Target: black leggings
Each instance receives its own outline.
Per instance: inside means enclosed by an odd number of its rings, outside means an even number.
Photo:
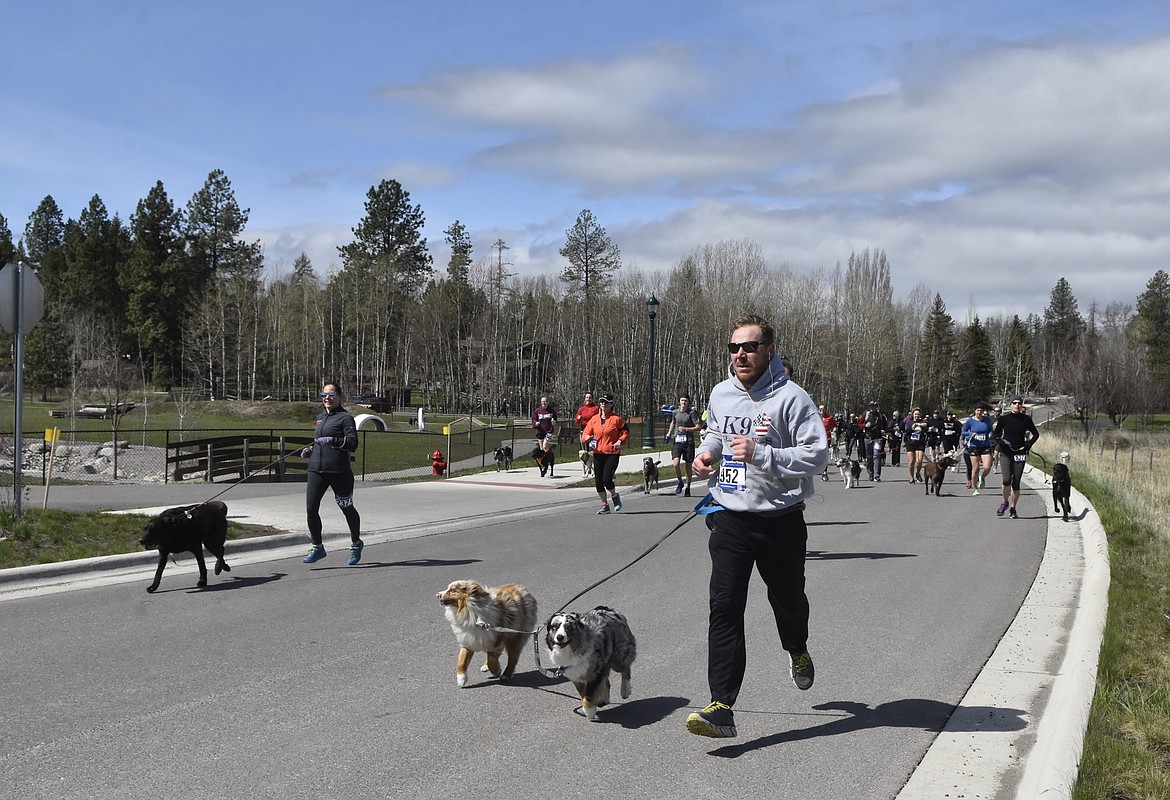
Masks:
[[[319,512],[321,502],[327,489],[332,488],[337,504],[342,511],[348,524],[352,543],[360,540],[360,515],[352,503],[352,497],[355,479],[353,473],[325,473],[309,471],[307,477],[306,507],[308,528],[312,543],[317,546],[322,546],[322,522]]]
[[[606,454],[594,451],[594,474],[596,491],[600,494],[608,489],[611,493],[615,491],[614,477],[620,458],[620,454]]]
[[[1002,482],[1004,486],[1010,486],[1013,491],[1018,492],[1020,491],[1022,477],[1026,461],[1015,461],[1013,454],[1000,453],[999,457],[1000,461],[1000,469],[1002,476]]]

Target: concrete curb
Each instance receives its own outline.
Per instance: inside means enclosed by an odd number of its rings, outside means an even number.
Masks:
[[[1068,798],[1076,779],[1088,712],[1095,690],[1097,662],[1103,632],[1109,580],[1107,549],[1100,519],[1082,494],[1074,490],[1073,501],[1086,510],[1080,522],[1071,524],[1049,516],[1045,553],[1031,588],[1011,626],[897,798],[901,800],[936,800],[940,797],[992,798],[1010,796],[1031,800],[1038,797]],[[1044,472],[1030,470],[1024,477],[1027,487],[1041,493],[1046,485]]]
[[[1099,656],[1107,617],[1109,587],[1111,582],[1107,537],[1099,517],[1084,495],[1073,488],[1071,495],[1072,503],[1086,510],[1080,524],[1083,548],[1084,569],[1079,600],[1064,659],[1038,726],[1036,741],[1029,755],[1016,797],[1021,798],[1047,797],[1064,799],[1071,797],[1079,770],[1085,733],[1096,686]]]
[[[136,574],[152,570],[157,565],[158,553],[152,549],[134,553],[109,555],[77,560],[10,568],[0,571],[0,591],[7,591],[85,575],[100,574]],[[307,540],[305,534],[279,534],[270,536],[231,540],[227,544],[228,552],[232,554],[250,553],[291,546],[304,546]],[[189,554],[177,554],[189,561],[193,568],[195,561]],[[215,556],[207,556],[213,563]]]

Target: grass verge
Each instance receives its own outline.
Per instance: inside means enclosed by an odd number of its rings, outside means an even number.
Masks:
[[[48,510],[25,510],[20,519],[14,516],[10,508],[0,508],[0,569],[141,551],[139,541],[147,516],[130,514],[82,513]],[[229,540],[284,533],[276,528],[229,522]]]
[[[1107,535],[1111,576],[1108,612],[1099,663],[1097,685],[1086,732],[1081,765],[1072,797],[1076,800],[1133,800],[1170,797],[1170,592],[1170,536],[1166,514],[1166,464],[1160,460],[1170,437],[1156,433],[1157,441],[1124,442],[1122,453],[1131,448],[1139,452],[1118,457],[1112,442],[1082,442],[1078,437],[1057,435],[1041,442],[1050,463],[1059,451],[1070,451],[1074,485],[1088,498],[1098,512]]]

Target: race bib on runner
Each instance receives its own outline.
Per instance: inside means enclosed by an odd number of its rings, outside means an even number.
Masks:
[[[1014,454],[1012,459],[1016,462],[1026,462],[1027,458],[1027,453],[1021,453],[1019,454]]]
[[[675,443],[686,443],[690,441],[690,435],[687,433],[679,433],[675,435]]]
[[[718,487],[724,491],[746,491],[746,465],[742,462],[733,461],[732,455],[724,455],[720,469]]]

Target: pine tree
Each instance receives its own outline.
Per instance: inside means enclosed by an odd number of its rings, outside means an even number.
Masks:
[[[940,295],[936,294],[931,308],[927,315],[920,348],[923,368],[923,396],[914,401],[924,409],[945,406],[952,393],[956,345],[953,318],[947,313],[945,304]]]
[[[1038,382],[1033,353],[1032,338],[1023,322],[1015,314],[1010,324],[1008,345],[1004,362],[1001,366],[1001,377],[999,381],[1004,396],[1015,394],[1027,395],[1035,392]]]
[[[0,213],[0,267],[10,263],[15,263],[17,250],[14,244],[11,231],[6,218]]]
[[[135,339],[142,370],[156,387],[169,390],[173,382],[181,373],[182,330],[191,300],[188,294],[188,283],[183,276],[185,265],[189,263],[184,254],[181,233],[182,215],[175,209],[160,180],[139,203],[130,221],[133,238],[130,255],[118,279],[127,297],[128,308],[126,332]]]
[[[451,255],[448,265],[447,271],[449,279],[458,283],[467,284],[469,279],[469,269],[472,262],[472,245],[470,235],[466,228],[460,221],[455,220],[445,232],[445,240],[451,248]]]
[[[1067,280],[1062,276],[1052,290],[1049,304],[1044,311],[1043,320],[1043,333],[1045,344],[1045,355],[1049,369],[1066,361],[1078,348],[1086,325],[1077,308],[1077,301]]]
[[[1143,351],[1150,370],[1165,390],[1170,391],[1170,277],[1165,270],[1158,270],[1147,284],[1146,290],[1137,298],[1137,312],[1132,323],[1132,337]]]
[[[65,224],[64,249],[64,268],[59,287],[66,312],[62,318],[68,318],[71,313],[94,313],[115,336],[124,331],[126,299],[119,287],[117,277],[128,255],[130,240],[129,233],[118,216],[109,217],[104,202],[95,194],[77,221],[70,220]],[[120,336],[117,351],[125,352],[126,340]]]
[[[411,205],[409,193],[395,180],[385,180],[368,191],[364,217],[353,230],[354,241],[338,248],[344,266],[331,283],[335,300],[344,304],[338,333],[346,338],[345,358],[357,384],[371,384],[378,393],[392,381],[399,390],[404,387],[409,373],[411,318],[419,295],[432,273],[432,259],[427,249],[427,240],[421,235],[425,219],[421,206]]]
[[[986,329],[976,316],[963,333],[960,344],[960,354],[956,366],[958,398],[964,410],[973,408],[977,403],[987,400],[994,391],[995,383],[994,361],[991,352],[991,341]]]
[[[218,168],[210,173],[204,185],[187,204],[183,225],[187,255],[182,282],[190,284],[189,295],[198,298],[202,307],[197,317],[201,321],[188,327],[188,345],[197,352],[214,397],[220,397],[232,390],[254,392],[258,334],[260,274],[262,267],[262,253],[258,242],[247,243],[241,238],[250,213],[248,209],[241,209],[226,174]]]
[[[568,285],[577,303],[572,317],[582,325],[587,344],[585,375],[580,377],[587,387],[597,385],[599,377],[597,365],[597,348],[591,345],[596,341],[595,321],[599,302],[611,286],[614,272],[621,267],[620,249],[614,244],[605,230],[597,223],[590,210],[585,209],[578,215],[574,226],[566,231],[566,242],[559,254],[569,262],[559,278]]]
[[[619,248],[614,244],[605,230],[597,222],[589,209],[584,209],[578,216],[574,225],[566,231],[566,242],[559,252],[568,262],[559,279],[570,285],[571,290],[579,293],[587,307],[592,307],[598,298],[602,296],[612,283],[613,273],[621,267],[621,256]]]

